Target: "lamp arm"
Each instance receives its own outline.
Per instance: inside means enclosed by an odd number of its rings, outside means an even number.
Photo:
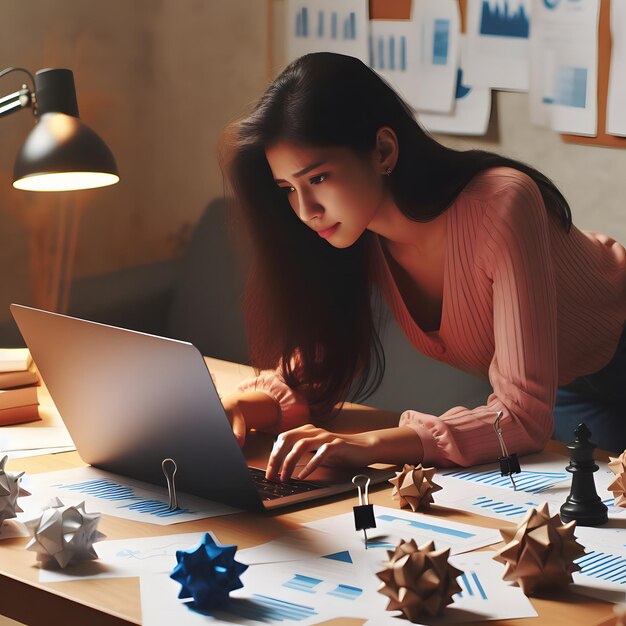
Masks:
[[[27,85],[23,85],[19,90],[4,97],[0,98],[0,117],[8,115],[16,111],[29,106],[33,107],[35,115],[36,114],[35,101],[34,78],[30,72],[23,68],[15,67],[11,67],[4,70],[0,71],[0,78],[7,74],[17,71],[25,73],[29,76],[33,86],[32,91]]]

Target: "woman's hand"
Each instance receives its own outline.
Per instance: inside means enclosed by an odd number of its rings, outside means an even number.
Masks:
[[[271,427],[277,421],[280,414],[280,407],[276,401],[266,393],[254,391],[254,392],[235,393],[222,398],[222,403],[233,430],[235,436],[240,446],[244,446],[247,430],[253,428],[260,430]]]
[[[351,434],[335,433],[307,424],[279,435],[272,450],[267,467],[266,476],[270,479],[279,478],[284,481],[291,478],[297,465],[305,455],[315,450],[317,451],[295,478],[304,479],[320,465],[331,465],[364,466],[378,462],[398,464],[406,462],[417,464],[423,458],[423,449],[420,438],[415,431],[407,427],[401,427]]]

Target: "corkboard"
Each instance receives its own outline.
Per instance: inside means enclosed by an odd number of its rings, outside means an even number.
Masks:
[[[598,41],[598,65],[597,122],[598,134],[594,137],[589,137],[567,134],[561,135],[565,142],[623,148],[626,147],[626,138],[610,135],[605,132],[608,87],[610,67],[611,44],[610,23],[610,0],[600,0],[600,7]],[[412,0],[369,0],[370,19],[410,19]],[[458,0],[461,14],[462,32],[465,32],[466,6],[466,0]]]
[[[410,19],[411,12],[412,0],[369,0],[369,13],[370,19]],[[461,32],[465,32],[465,22],[466,0],[458,0],[461,14]]]

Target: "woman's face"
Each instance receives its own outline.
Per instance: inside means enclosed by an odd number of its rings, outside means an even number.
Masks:
[[[309,148],[285,142],[280,142],[266,149],[266,156],[277,185],[286,194],[291,206],[301,221],[336,248],[350,247],[364,232],[377,214],[387,194],[380,168],[373,153],[371,157],[363,156],[348,148],[341,147],[321,148]]]

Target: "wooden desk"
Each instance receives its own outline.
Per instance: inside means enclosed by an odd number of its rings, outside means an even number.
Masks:
[[[34,626],[55,623],[97,626],[102,625],[141,624],[141,610],[138,578],[62,582],[39,584],[35,553],[24,550],[27,538],[0,540],[0,614]],[[246,513],[167,526],[145,524],[103,515],[99,528],[110,539],[118,539],[195,532],[213,531],[222,543],[234,543],[242,549],[275,538],[300,523],[351,511],[355,498],[349,496],[328,501],[314,507],[270,515]],[[589,626],[604,622],[612,616],[612,605],[571,593],[563,593],[557,599],[531,599],[539,614],[539,620],[505,620],[488,622],[494,625],[570,626],[579,624]],[[33,473],[84,466],[76,452],[19,459],[9,462],[8,469]],[[217,387],[225,394],[251,372],[248,367],[207,359]],[[495,528],[502,524],[497,520],[433,507],[433,514],[457,521]],[[374,418],[375,412],[362,407],[351,407],[348,422],[359,423],[365,427]],[[383,488],[372,493],[370,499],[374,504],[396,507],[397,503],[391,499],[391,489]],[[42,425],[58,424],[52,403],[42,395],[45,417]],[[259,452],[259,440],[252,439],[248,453],[255,457]],[[331,623],[350,625],[362,624],[362,620],[342,619]],[[390,426],[397,417],[392,412],[383,416]]]

